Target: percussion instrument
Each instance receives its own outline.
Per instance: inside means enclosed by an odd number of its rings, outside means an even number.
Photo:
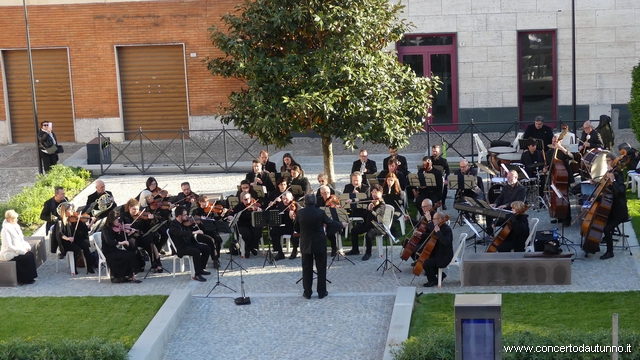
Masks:
[[[497,158],[503,161],[504,163],[509,164],[513,161],[513,162],[518,161],[520,161],[522,156],[518,153],[502,153],[497,156]]]
[[[606,156],[610,151],[603,149],[591,149],[586,153],[582,159],[583,169],[587,171],[590,175],[592,179],[598,179],[602,177],[607,171]]]
[[[492,147],[487,150],[490,152],[500,154],[511,153],[515,153],[517,150],[514,148],[506,146],[499,146],[495,147]]]
[[[494,204],[500,194],[502,190],[503,184],[497,184],[497,183],[492,185],[489,189],[488,194],[488,199],[490,204]]]
[[[487,166],[480,163],[476,163],[476,164],[478,168],[486,173],[487,173],[492,176],[496,176],[497,174],[491,169]]]

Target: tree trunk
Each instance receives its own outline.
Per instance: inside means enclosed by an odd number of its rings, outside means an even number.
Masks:
[[[329,136],[322,135],[322,145],[324,165],[324,171],[328,177],[328,182],[333,186],[335,186],[334,175],[335,175],[334,170],[334,160],[332,144],[332,138],[329,134]]]

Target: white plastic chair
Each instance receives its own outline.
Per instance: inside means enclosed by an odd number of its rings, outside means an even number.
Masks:
[[[391,205],[385,204],[385,212],[383,218],[383,223],[390,229],[392,225],[394,212],[395,212],[395,208]],[[383,240],[385,235],[376,235],[376,243],[379,253],[381,259],[384,255]],[[392,251],[394,246],[391,246]]]
[[[447,266],[448,267],[453,265],[459,267],[460,279],[461,287],[463,283],[463,270],[462,263],[464,254],[465,242],[468,235],[467,233],[461,233],[460,235],[458,244],[451,261]],[[438,268],[438,288],[441,288],[442,284],[442,274],[443,272],[441,268]]]
[[[478,150],[478,162],[482,162],[483,158],[486,163],[487,161],[488,151],[487,149],[481,140],[479,136],[479,134],[473,134],[474,141],[476,146]]]
[[[523,138],[524,132],[518,132],[514,140],[510,146],[516,149],[516,152],[518,152],[522,149],[519,148],[519,140]]]
[[[169,229],[167,229],[167,233],[168,237],[167,241],[167,245],[172,253],[173,257],[173,276],[175,279],[176,273],[176,261],[180,261],[180,272],[185,272],[185,263],[184,261],[186,256],[189,263],[191,278],[195,277],[195,269],[192,257],[189,255],[184,255],[180,258],[175,252],[174,254],[173,249],[176,249],[175,245],[171,238],[169,234]]]
[[[101,232],[96,232],[90,237],[96,250],[98,255],[98,281],[101,282],[101,275],[102,265],[104,265],[106,270],[106,275],[110,278],[110,271],[107,264],[105,256],[102,251],[102,245]]]
[[[69,252],[66,253],[64,257],[61,257],[62,251],[62,249],[59,245],[56,252],[56,273],[59,272],[59,262],[60,260],[64,260],[65,257],[66,259],[67,265],[70,270],[72,276],[76,276],[75,269],[75,255],[69,256],[68,255]],[[49,237],[50,241],[53,241],[52,236],[53,238],[53,232],[55,225],[51,225],[49,233]],[[84,254],[80,255],[84,258]],[[85,260],[85,265],[86,263],[86,258]]]
[[[525,251],[528,252],[535,252],[534,244],[536,231],[539,222],[539,218],[533,218],[529,219],[529,225],[530,233],[525,243]]]

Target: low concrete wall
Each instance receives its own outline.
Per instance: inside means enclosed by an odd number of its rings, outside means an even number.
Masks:
[[[399,287],[397,291],[396,297],[390,322],[383,360],[393,360],[392,350],[397,350],[403,342],[407,340],[410,325],[411,317],[416,295],[416,287]]]

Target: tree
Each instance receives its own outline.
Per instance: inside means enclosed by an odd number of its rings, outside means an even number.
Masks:
[[[279,148],[291,143],[292,133],[312,130],[321,135],[325,170],[333,184],[333,136],[342,139],[347,147],[354,148],[356,139],[402,148],[407,145],[410,136],[423,130],[424,119],[432,100],[431,92],[437,90],[438,80],[418,77],[409,67],[400,63],[395,54],[385,48],[401,39],[411,25],[397,18],[403,6],[390,4],[387,0],[247,0],[236,8],[236,13],[223,15],[222,20],[227,29],[212,26],[209,30],[212,43],[224,53],[223,57],[205,60],[211,74],[241,79],[245,84],[241,90],[232,92],[227,105],[221,105],[221,121],[226,124],[232,123],[244,132],[256,137],[264,144],[274,144]]]

